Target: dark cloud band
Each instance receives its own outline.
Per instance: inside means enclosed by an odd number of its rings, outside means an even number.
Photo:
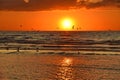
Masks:
[[[90,8],[102,7],[105,6],[103,7],[110,6],[114,6],[120,8],[120,0],[97,0],[99,1],[95,0],[97,1],[94,0],[92,3],[92,0],[28,0],[30,1],[26,0],[28,1],[24,0],[0,0],[0,10],[16,11],[34,11],[49,10],[60,9],[64,9],[79,8],[83,7]]]

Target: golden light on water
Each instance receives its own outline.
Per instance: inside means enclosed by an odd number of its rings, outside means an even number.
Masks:
[[[71,58],[66,57],[64,58],[63,59],[61,63],[61,66],[59,68],[58,74],[57,74],[60,79],[63,80],[74,80],[73,77],[73,70],[71,66],[73,65],[73,59]]]
[[[65,63],[67,64],[71,64],[71,61],[73,60],[69,59],[65,59]]]
[[[68,66],[72,65],[73,62],[71,58],[64,58],[62,64],[62,66]]]

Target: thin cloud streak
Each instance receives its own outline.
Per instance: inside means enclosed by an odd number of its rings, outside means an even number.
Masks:
[[[59,10],[63,9],[61,10],[65,9],[63,10],[80,8],[84,7],[88,9],[92,8],[103,7],[110,7],[108,6],[120,8],[120,0],[0,0],[0,10],[16,11],[38,11],[49,10],[53,10],[57,9]]]
[[[102,7],[108,7],[108,6],[120,8],[120,0],[81,0],[80,2],[79,0],[78,7],[83,7],[83,6],[87,8],[91,8]]]

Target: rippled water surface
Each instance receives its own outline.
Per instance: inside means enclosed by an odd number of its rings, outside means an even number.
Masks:
[[[120,76],[120,31],[108,31],[96,32],[92,31],[86,32],[61,32],[54,31],[52,32],[0,32],[0,80],[119,80]]]
[[[12,54],[0,54],[0,80],[119,80],[120,74],[120,56],[118,55],[77,55],[71,56],[59,55],[39,54],[23,55],[19,54],[20,55]]]
[[[87,31],[89,32],[85,31],[78,32],[72,31],[68,32],[62,31],[51,31],[49,32],[0,32],[0,49],[5,49],[5,47],[9,47],[9,49],[15,49],[15,47],[20,47],[21,50],[33,50],[37,48],[41,50],[45,50],[49,52],[49,50],[60,51],[86,51],[90,52],[94,51],[98,52],[102,51],[103,52],[120,52],[120,31]]]

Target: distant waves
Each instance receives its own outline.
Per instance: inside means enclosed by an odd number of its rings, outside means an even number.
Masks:
[[[37,49],[42,50],[51,50],[58,51],[56,50],[65,51],[96,51],[100,52],[98,51],[120,52],[120,38],[119,36],[120,32],[0,32],[0,49],[8,49],[6,48],[12,49],[16,49],[14,48],[18,47],[22,50],[33,50]]]

